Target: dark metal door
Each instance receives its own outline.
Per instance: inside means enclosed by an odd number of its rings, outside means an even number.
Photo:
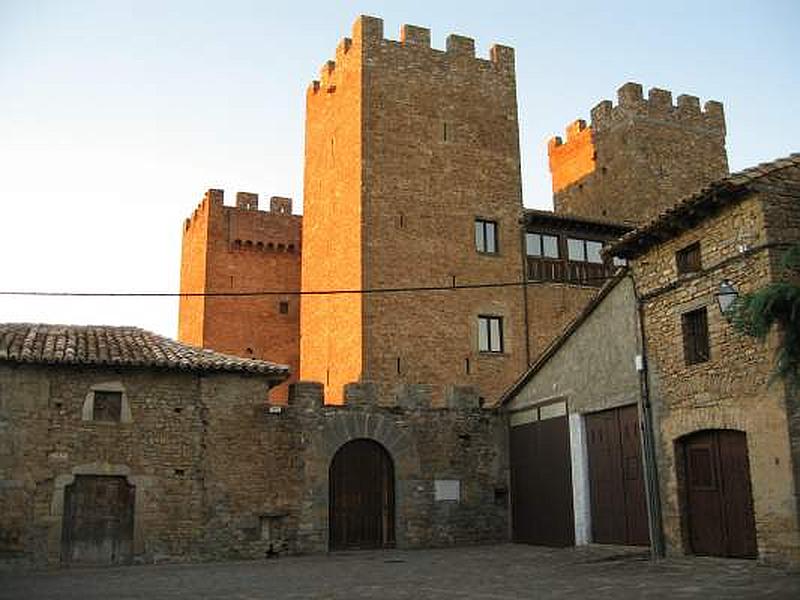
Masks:
[[[632,405],[586,415],[586,422],[588,449],[590,494],[593,542],[600,543],[631,545],[647,545],[649,540],[647,509],[643,475],[637,405]]]
[[[745,433],[729,430],[711,430],[695,433],[683,439],[685,506],[684,514],[688,527],[690,548],[696,554],[748,558],[757,557],[757,547],[746,438]]]
[[[513,538],[515,542],[559,547],[574,545],[574,521],[572,495],[571,464],[568,421],[566,415],[512,426],[510,430],[510,449]]]
[[[392,461],[387,451],[379,443],[365,439],[358,439],[347,443],[338,450],[332,461],[329,474],[330,494],[329,524],[331,549],[374,548],[389,547],[394,544],[394,477]]]
[[[64,513],[62,536],[62,561],[71,564],[127,564],[132,560],[135,488],[129,485],[124,477],[106,476],[79,476],[75,477],[75,482],[65,488]]]

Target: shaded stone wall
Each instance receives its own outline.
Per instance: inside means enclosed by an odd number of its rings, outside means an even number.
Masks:
[[[134,561],[263,558],[269,550],[282,553],[319,552],[328,550],[328,473],[333,455],[341,445],[353,439],[370,438],[384,445],[395,464],[397,546],[405,548],[507,540],[508,531],[506,438],[497,413],[479,407],[477,393],[469,388],[452,388],[447,396],[447,407],[432,407],[430,389],[410,388],[395,398],[379,398],[376,385],[367,383],[346,386],[345,406],[324,406],[321,384],[297,383],[288,406],[265,405],[266,383],[259,378],[225,374],[203,375],[182,372],[0,365],[0,556],[5,564],[59,564],[65,489],[77,475],[120,475],[135,487]],[[84,405],[97,384],[108,384],[125,391],[131,421],[112,423],[83,420]],[[433,488],[437,479],[460,480],[461,501],[435,501]]]
[[[787,420],[786,390],[781,382],[770,383],[776,339],[773,335],[763,344],[735,331],[719,311],[715,296],[723,279],[729,279],[742,294],[756,290],[774,279],[771,230],[765,227],[765,204],[770,197],[757,193],[706,218],[700,225],[659,245],[632,262],[632,269],[644,302],[644,315],[651,390],[657,433],[657,448],[665,533],[669,552],[678,553],[686,550],[677,473],[676,444],[682,436],[704,429],[733,429],[745,432],[747,436],[759,555],[764,559],[800,561],[795,479],[792,456],[789,424]],[[681,314],[702,307],[707,309],[710,349],[710,360],[687,366],[682,341]],[[703,270],[697,273],[677,276],[675,252],[699,240]]]

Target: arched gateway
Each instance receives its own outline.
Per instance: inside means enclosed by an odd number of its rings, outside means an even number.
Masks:
[[[381,548],[394,546],[394,469],[392,459],[384,447],[375,441],[367,439],[356,439],[341,445],[331,461],[329,476],[329,518],[330,546],[331,550],[362,548]]]

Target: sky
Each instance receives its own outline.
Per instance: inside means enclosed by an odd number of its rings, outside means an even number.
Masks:
[[[396,40],[403,22],[431,28],[434,48],[443,49],[448,33],[474,37],[478,56],[486,57],[493,42],[515,47],[524,204],[533,208],[552,208],[545,142],[604,99],[615,99],[616,89],[627,81],[693,95],[725,103],[729,163],[733,171],[800,150],[800,69],[799,2],[795,0],[659,2],[481,1],[323,2],[95,0],[0,0],[0,291],[178,292],[179,286],[181,227],[208,188],[223,188],[230,204],[238,190],[295,198],[295,212],[302,212],[305,90],[360,13],[384,18],[384,36]],[[139,326],[174,338],[177,333],[178,298],[53,298],[0,296],[0,322],[34,322]]]

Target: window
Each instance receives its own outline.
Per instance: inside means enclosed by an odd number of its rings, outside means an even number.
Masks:
[[[613,259],[613,265],[618,267],[625,266],[628,264],[627,259],[620,257],[614,256]]]
[[[568,256],[569,260],[601,264],[603,263],[601,252],[603,246],[602,242],[582,239],[568,238],[567,242]]]
[[[475,236],[476,248],[478,252],[487,253],[497,253],[497,222],[479,219],[475,219]]]
[[[679,275],[698,272],[701,270],[700,242],[696,242],[680,250],[676,254],[676,258],[677,270]]]
[[[503,344],[502,317],[496,316],[478,316],[478,344],[480,352],[490,352],[503,353]]]
[[[279,302],[279,313],[282,314],[288,314],[289,310],[289,303],[286,301],[283,301]]]
[[[93,421],[118,422],[121,420],[122,397],[122,392],[116,391],[99,391],[95,390],[94,394],[92,416]]]
[[[536,233],[526,233],[526,251],[528,256],[551,258],[559,258],[558,240],[558,236]]]
[[[701,363],[709,360],[709,343],[707,319],[707,309],[705,307],[686,313],[682,315],[682,329],[685,361],[687,365]]]

